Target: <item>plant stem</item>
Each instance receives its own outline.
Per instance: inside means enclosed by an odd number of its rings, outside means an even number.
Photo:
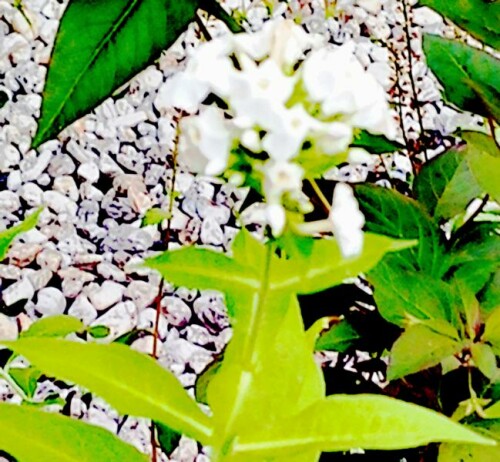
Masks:
[[[309,182],[318,198],[319,198],[323,208],[326,213],[329,214],[331,209],[331,206],[329,202],[314,179],[308,179]]]
[[[6,381],[16,394],[18,394],[22,399],[24,401],[32,403],[33,401],[34,400],[30,399],[22,389],[9,374],[2,369],[0,369],[0,378]]]
[[[207,41],[211,41],[212,39],[212,37],[207,28],[203,22],[199,14],[197,13],[195,16],[195,21],[200,29],[201,32],[204,37]]]
[[[448,243],[448,248],[461,237],[465,234],[465,233],[472,225],[475,219],[481,212],[489,200],[489,196],[490,195],[486,194],[479,205],[460,228],[458,229],[456,233],[452,235]]]
[[[500,150],[500,144],[496,137],[495,132],[495,127],[493,118],[490,115],[487,120],[488,120],[489,127],[491,132],[491,135],[497,148]]]
[[[163,240],[165,246],[165,250],[168,250],[171,236],[171,227],[175,197],[175,186],[177,171],[177,163],[179,132],[179,125],[180,119],[177,123],[176,135],[174,141],[174,145],[172,153],[172,175],[170,187],[170,191],[168,213],[168,217],[165,233]],[[159,324],[160,323],[162,307],[161,306],[162,297],[164,286],[164,279],[161,278],[158,291],[158,294],[155,300],[156,313],[153,334],[153,343],[151,356],[156,359],[158,359]],[[151,433],[152,462],[157,462],[157,452],[156,427],[153,421],[151,421],[150,429]]]

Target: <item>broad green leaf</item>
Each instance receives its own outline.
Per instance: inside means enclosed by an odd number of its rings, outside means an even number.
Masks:
[[[323,451],[346,451],[356,447],[367,449],[396,449],[421,446],[433,442],[454,442],[493,445],[494,441],[470,430],[431,410],[412,404],[381,396],[360,394],[355,396],[347,395],[333,395],[319,401],[287,423],[272,430],[257,431],[249,438],[237,438],[234,449],[235,454],[260,456],[260,461],[272,455],[285,454],[292,454],[302,450],[317,448]]]
[[[485,328],[482,337],[483,340],[490,343],[494,345],[498,351],[498,354],[500,354],[500,308],[496,308],[487,319],[485,323]]]
[[[39,208],[36,212],[27,217],[24,221],[19,224],[4,231],[0,231],[0,261],[4,260],[7,253],[9,247],[15,238],[20,234],[28,231],[35,227],[38,221],[39,216],[43,209]]]
[[[439,364],[445,358],[461,351],[463,345],[458,341],[437,333],[421,323],[407,328],[392,347],[390,361],[387,374],[388,380],[394,380],[420,371]]]
[[[355,136],[353,143],[351,143],[351,146],[356,147],[360,147],[373,154],[377,154],[390,153],[406,148],[398,142],[389,140],[385,136],[381,135],[374,135],[364,130],[363,130]]]
[[[470,169],[480,187],[489,194],[496,201],[500,203],[500,183],[498,180],[498,173],[500,170],[500,151],[491,137],[482,133],[469,131],[462,134],[462,138],[467,142],[467,161]],[[499,78],[499,98],[500,96],[500,76]],[[500,73],[500,64],[497,71]]]
[[[171,216],[168,211],[156,207],[148,210],[145,214],[142,221],[142,226],[154,225],[159,224],[165,220],[171,218]]]
[[[246,267],[227,256],[219,252],[193,247],[188,247],[177,250],[168,251],[156,257],[145,259],[145,265],[160,272],[165,279],[177,285],[200,289],[217,289],[225,292],[234,290],[238,288],[258,288],[259,284],[258,277]]]
[[[71,0],[61,21],[53,50],[43,95],[43,99],[38,129],[32,147],[37,147],[44,142],[54,137],[65,127],[90,111],[136,74],[159,57],[162,51],[172,45],[194,18],[198,4],[197,0],[109,0],[105,1]]]
[[[84,344],[57,339],[45,338],[27,338],[12,342],[2,342],[8,347],[25,357],[36,367],[45,373],[80,385],[103,398],[121,413],[148,418],[161,422],[200,441],[207,441],[211,434],[210,420],[184,390],[175,376],[160,366],[151,358],[120,344],[101,345],[95,344]]]
[[[64,337],[73,333],[85,331],[85,325],[78,319],[72,316],[64,315],[55,315],[40,319],[34,323],[25,331],[21,333],[20,337],[24,338],[33,337]]]
[[[444,249],[439,228],[419,203],[393,190],[370,185],[360,185],[355,187],[355,194],[366,220],[366,227],[368,231],[400,239],[419,239],[419,245],[402,252],[388,255],[384,261],[389,259],[394,262],[398,262],[403,267],[420,271],[438,277],[442,276],[444,262],[442,256]]]
[[[497,381],[500,376],[499,371],[497,367],[497,362],[495,354],[490,346],[483,343],[474,343],[471,347],[471,351],[472,357],[477,368],[488,378],[493,381]]]
[[[498,121],[500,120],[500,60],[487,53],[454,40],[447,39],[432,35],[424,34],[423,46],[427,59],[427,63],[444,88],[444,95],[446,100],[464,110],[479,114],[487,117],[491,115]]]
[[[424,273],[405,269],[398,266],[396,261],[390,260],[383,260],[375,269],[368,273],[367,278],[375,287],[374,296],[377,306],[382,316],[387,320],[403,327],[410,318],[416,318],[421,321],[438,319],[450,322],[453,326],[457,326],[456,314],[454,308],[454,297],[452,289],[448,284],[429,276]]]
[[[431,215],[441,219],[448,219],[464,212],[468,204],[482,193],[482,189],[477,182],[467,161],[468,149],[452,149],[426,163],[415,180],[414,187],[417,200],[424,206]]]
[[[488,419],[500,419],[500,401],[498,401],[492,405],[484,410],[485,414]]]
[[[216,375],[220,368],[222,364],[223,356],[210,363],[206,368],[197,378],[194,389],[195,393],[196,401],[204,404],[208,404],[207,399],[207,389],[210,382]]]
[[[487,313],[491,313],[496,309],[500,308],[500,269],[497,269],[483,290],[478,296],[480,303],[482,309]]]
[[[284,274],[275,282],[271,282],[272,288],[281,288],[288,287],[300,294],[314,293],[331,287],[338,284],[347,279],[368,271],[372,268],[389,252],[397,252],[415,246],[415,241],[391,239],[385,236],[365,233],[363,248],[360,255],[347,259],[342,256],[337,242],[333,239],[327,239],[315,240],[309,255],[288,260],[289,274]]]
[[[15,368],[13,367],[9,369],[8,373],[23,391],[27,397],[32,398],[36,390],[38,381],[41,375],[40,371],[35,368],[30,366],[25,368]]]
[[[446,0],[419,0],[419,5],[430,7],[449,19],[459,26],[467,31],[473,36],[479,40],[495,48],[500,49],[500,35],[498,29],[498,24],[500,24],[500,4],[495,0],[456,0],[452,1]]]
[[[0,110],[9,100],[7,93],[0,91]]]
[[[328,350],[341,352],[345,352],[354,344],[356,340],[360,338],[360,334],[352,326],[347,320],[343,320],[339,323],[334,325],[325,333],[320,336],[317,341],[315,347],[316,350]]]
[[[177,447],[181,438],[181,434],[160,423],[155,422],[155,426],[157,431],[157,435],[158,441],[162,450],[166,455],[170,456],[171,454]]]
[[[96,462],[100,461],[113,462],[147,462],[147,458],[132,446],[125,443],[108,431],[99,427],[56,414],[47,413],[30,407],[24,407],[4,403],[0,403],[0,449],[5,450],[12,455],[20,462]]]

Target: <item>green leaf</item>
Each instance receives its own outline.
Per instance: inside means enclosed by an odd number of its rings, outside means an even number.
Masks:
[[[3,91],[0,91],[0,110],[9,100],[8,94]]]
[[[480,187],[489,194],[496,201],[500,203],[500,184],[498,180],[498,173],[500,170],[500,151],[491,137],[482,133],[468,131],[461,134],[462,138],[467,142],[467,161],[470,169]],[[500,72],[500,65],[497,70]]]
[[[406,269],[399,267],[395,261],[384,259],[375,269],[368,273],[367,280],[375,286],[374,295],[377,306],[382,316],[387,320],[403,327],[410,318],[415,318],[419,320],[425,320],[438,319],[447,321],[456,326],[456,314],[454,310],[454,297],[451,287],[444,282],[431,277],[424,273]]]
[[[480,303],[482,309],[487,313],[491,313],[498,308],[500,308],[500,271],[498,268],[483,290],[478,296]]]
[[[472,357],[477,368],[488,378],[493,381],[495,381],[500,377],[497,365],[495,354],[490,346],[483,343],[474,343],[471,347],[471,351]]]
[[[485,412],[486,418],[491,419],[500,419],[500,401],[498,401],[489,407],[484,410]]]
[[[206,367],[204,371],[197,377],[194,388],[196,401],[204,404],[208,404],[207,399],[207,389],[210,382],[216,375],[220,368],[222,364],[223,356],[220,357]]]
[[[432,35],[424,34],[423,47],[426,55],[427,63],[444,88],[444,95],[446,100],[464,110],[479,114],[486,117],[491,116],[500,122],[500,60],[487,53],[454,40],[447,39]]]
[[[102,325],[97,325],[88,328],[87,331],[91,337],[98,339],[106,338],[110,333],[110,328],[106,326]]]
[[[170,456],[172,452],[176,449],[179,444],[181,438],[181,434],[160,423],[155,422],[157,432],[157,436],[159,444],[162,450],[166,455]]]
[[[108,431],[99,427],[56,414],[48,413],[29,407],[24,407],[4,403],[0,403],[0,448],[8,452],[21,462],[95,462],[99,461],[114,462],[147,462],[147,458],[132,446],[125,443]]]
[[[487,319],[485,323],[485,328],[482,337],[483,340],[490,343],[494,345],[498,351],[499,356],[500,354],[500,307],[496,308]]]
[[[9,374],[21,389],[23,390],[27,397],[32,398],[36,390],[38,381],[41,375],[40,371],[35,368],[30,366],[25,368],[10,368],[8,372]]]
[[[347,320],[343,320],[339,323],[334,325],[325,333],[320,336],[316,342],[315,349],[319,351],[324,350],[343,352],[347,351],[351,347],[352,347],[356,340],[360,338],[360,334],[352,326]]]
[[[468,204],[475,198],[481,195],[483,190],[477,182],[467,161],[468,147],[464,149],[452,149],[426,163],[415,180],[414,187],[416,198],[426,209],[431,215],[441,219],[449,219],[465,211]]]
[[[27,358],[33,365],[45,373],[80,385],[105,399],[121,413],[148,418],[160,422],[201,441],[207,441],[211,433],[210,420],[184,390],[175,376],[161,367],[151,358],[120,344],[101,345],[97,344],[82,344],[58,339],[42,338],[29,338],[11,342],[2,343]]]
[[[217,0],[199,0],[200,7],[217,18],[224,22],[231,32],[235,33],[244,32],[244,28],[231,16],[225,11]]]
[[[72,316],[64,315],[55,315],[40,319],[34,323],[25,331],[21,333],[20,337],[24,338],[35,337],[64,337],[73,333],[85,331],[85,325],[78,319]]]
[[[314,293],[331,287],[338,284],[347,279],[368,271],[372,268],[389,252],[396,252],[416,245],[415,241],[393,239],[383,236],[365,233],[363,249],[360,255],[347,259],[342,256],[337,242],[332,239],[315,240],[309,256],[305,257],[301,256],[288,260],[289,274],[284,274],[271,285],[275,288],[295,288],[296,292],[300,294]]]
[[[367,449],[384,449],[389,450],[421,446],[429,443],[442,441],[494,445],[494,440],[484,437],[456,423],[434,411],[412,404],[381,396],[359,394],[355,396],[345,395],[333,395],[317,402],[283,426],[279,426],[270,431],[256,431],[248,438],[238,438],[233,451],[244,456],[258,456],[262,461],[267,457],[290,454],[313,448],[318,448],[323,451],[346,451],[356,447]]]
[[[411,326],[405,330],[392,347],[390,363],[388,369],[387,376],[388,380],[395,380],[439,364],[442,360],[459,352],[463,348],[461,343],[448,337],[435,332],[425,325],[419,324]]]
[[[7,253],[9,247],[15,238],[20,234],[28,231],[35,227],[38,221],[39,216],[44,208],[39,208],[38,210],[29,216],[21,223],[4,231],[0,232],[0,261],[4,260]]]
[[[439,278],[443,275],[444,260],[442,256],[444,252],[444,247],[441,241],[441,233],[438,227],[419,203],[393,190],[371,185],[357,185],[355,189],[355,194],[366,220],[366,227],[368,231],[400,239],[419,239],[419,245],[405,251],[387,256],[384,260],[396,261],[404,268],[420,271]]]
[[[487,447],[475,445],[453,444],[442,444],[439,449],[439,453],[438,462],[498,462],[500,459],[500,446],[492,447]]]
[[[171,216],[168,211],[166,211],[160,208],[155,207],[148,210],[143,218],[142,222],[142,226],[154,225],[159,224],[164,220],[168,220]]]
[[[172,45],[194,18],[199,2],[195,0],[110,0],[103,2],[84,0],[71,0],[61,21],[53,50],[43,95],[43,99],[38,129],[32,147],[37,147],[44,142],[52,138],[65,127],[88,112],[104,100],[136,74],[159,57],[162,51]]]
[[[388,139],[382,135],[374,135],[362,129],[355,137],[353,143],[351,143],[351,147],[357,147],[362,148],[369,152],[369,153],[376,154],[390,153],[401,150],[405,148],[402,144]]]
[[[446,17],[463,29],[479,40],[495,48],[500,49],[500,35],[498,31],[498,24],[500,24],[500,4],[495,0],[455,0],[451,2],[448,0],[420,0],[418,5],[430,7]]]

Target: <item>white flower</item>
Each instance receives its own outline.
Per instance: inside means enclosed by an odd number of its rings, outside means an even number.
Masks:
[[[359,208],[359,204],[354,196],[352,188],[348,185],[344,183],[338,183],[335,188],[332,201],[332,205],[328,220],[329,220],[335,237],[339,245],[342,254],[344,258],[354,257],[360,254],[362,250],[364,238],[362,229],[365,222],[365,219]]]
[[[351,126],[342,122],[332,122],[328,123],[321,123],[317,125],[311,136],[315,143],[317,150],[321,153],[332,155],[338,154],[346,151],[353,140],[353,130]]]
[[[192,114],[197,111],[201,102],[209,95],[209,85],[205,82],[203,82],[186,72],[180,72],[169,78],[165,84],[160,89],[155,102],[156,107],[160,110],[166,110],[172,107],[184,110]]]
[[[269,203],[281,202],[282,197],[285,192],[290,192],[302,189],[302,181],[304,174],[304,170],[297,164],[284,161],[272,162],[274,161],[268,161],[264,167],[264,173],[265,177],[263,187],[266,198]]]
[[[224,118],[223,112],[219,109],[213,106],[203,107],[199,115],[183,118],[180,123],[180,137],[178,147],[179,162],[193,172],[216,176],[222,173],[227,166],[233,135],[228,122]]]
[[[267,222],[271,228],[272,233],[274,237],[280,236],[283,232],[286,222],[286,213],[284,207],[278,203],[272,204],[267,204],[265,208],[265,218]]]
[[[302,105],[296,105],[290,109],[284,108],[279,117],[274,125],[264,138],[262,144],[264,149],[273,160],[280,161],[285,161],[295,157],[299,152],[308,134],[312,128],[319,124],[305,110]]]
[[[279,18],[265,23],[260,31],[253,33],[238,34],[234,36],[234,42],[236,50],[247,55],[255,61],[260,61],[264,58],[269,56],[280,67],[287,70],[293,67],[303,56],[305,51],[324,42],[324,38],[320,36],[306,33],[303,28],[291,20],[286,20]]]
[[[382,1],[380,0],[356,0],[357,5],[358,5],[363,8],[367,11],[372,14],[376,14],[379,13],[382,8]]]

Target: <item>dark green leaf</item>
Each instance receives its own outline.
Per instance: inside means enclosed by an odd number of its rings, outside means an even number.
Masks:
[[[21,333],[20,337],[26,338],[31,337],[64,337],[70,334],[84,331],[86,326],[78,319],[72,316],[64,315],[55,315],[40,319],[34,323],[25,331]]]
[[[99,461],[114,462],[147,462],[147,458],[132,446],[125,443],[108,431],[96,426],[55,414],[45,412],[29,407],[0,403],[0,448],[8,452],[21,462],[95,462]]]
[[[432,35],[425,34],[423,45],[428,64],[444,88],[444,95],[446,100],[462,109],[485,116],[492,116],[500,122],[500,60],[487,53],[454,40],[447,39]]]
[[[343,320],[339,323],[334,325],[325,333],[320,336],[316,342],[315,349],[318,350],[328,350],[341,352],[345,352],[351,347],[352,347],[356,340],[360,338],[360,334],[352,326],[347,320]]]
[[[498,173],[500,170],[500,151],[494,141],[490,136],[477,132],[469,131],[462,133],[461,137],[467,142],[467,162],[471,171],[480,187],[492,197],[496,201],[500,203],[500,183],[498,180]],[[500,72],[500,65],[497,70]]]
[[[172,44],[194,18],[198,4],[198,0],[110,0],[106,1],[72,0],[66,10],[60,24],[51,59],[43,95],[41,115],[37,132],[33,142],[33,147],[37,147],[44,142],[52,138],[65,127],[87,113],[135,75],[160,56],[161,52]]]
[[[442,360],[462,350],[462,344],[458,341],[438,333],[426,326],[421,324],[417,324],[407,328],[395,343],[391,351],[391,357],[387,375],[388,380],[394,380],[420,371],[439,364]]]
[[[235,443],[234,451],[242,456],[260,457],[254,460],[266,460],[266,456],[275,456],[279,454],[293,454],[307,449],[318,448],[324,451],[347,451],[355,447],[366,449],[395,449],[422,446],[432,442],[444,441],[493,445],[494,441],[470,430],[456,423],[436,412],[416,405],[381,396],[360,394],[355,396],[345,395],[334,395],[319,401],[294,418],[289,420],[286,425],[279,426],[271,430],[261,431],[257,428],[250,438],[241,438]]]
[[[7,103],[9,99],[7,93],[0,91],[0,109]]]
[[[38,221],[39,216],[42,211],[42,208],[39,208],[36,212],[27,217],[23,222],[4,231],[0,232],[0,261],[4,260],[7,253],[9,247],[14,239],[20,234],[28,231],[35,227]]]
[[[23,390],[27,397],[32,398],[37,387],[38,380],[42,374],[35,368],[30,366],[25,368],[10,368],[8,373],[12,377],[19,387]]]
[[[488,313],[492,313],[496,309],[500,307],[500,269],[497,269],[488,282],[482,291],[478,295],[481,307],[484,311]]]
[[[217,18],[223,21],[227,26],[231,32],[235,33],[244,32],[243,27],[231,16],[225,11],[217,0],[200,0],[200,7]]]
[[[371,185],[360,185],[355,187],[355,194],[366,220],[366,230],[400,239],[418,239],[420,244],[405,251],[390,255],[383,260],[398,261],[402,267],[419,271],[423,271],[430,275],[441,277],[443,273],[443,258],[444,248],[441,241],[441,233],[437,226],[419,203],[393,190]]]
[[[373,154],[377,154],[390,153],[404,149],[405,147],[398,142],[389,140],[385,136],[381,135],[374,135],[364,130],[355,136],[353,143],[352,142],[350,146],[362,148],[369,152]]]
[[[468,204],[482,193],[482,189],[477,182],[467,162],[467,148],[463,149],[452,149],[426,163],[415,180],[414,189],[417,199],[431,215],[441,219],[449,219],[465,211]]]
[[[102,325],[96,325],[98,326],[93,326],[88,328],[87,331],[92,338],[100,339],[104,338],[108,336],[110,332],[110,328],[106,326]]]
[[[84,344],[57,339],[45,338],[29,338],[11,342],[2,342],[19,354],[23,355],[35,366],[45,373],[76,383],[99,395],[106,400],[121,413],[150,418],[170,426],[174,429],[187,434],[201,441],[207,441],[211,433],[210,420],[185,391],[175,376],[160,366],[151,358],[120,344],[101,345],[97,344]]]
[[[500,49],[500,35],[498,29],[500,22],[500,3],[495,0],[420,0],[418,4],[432,8],[449,19],[468,32],[477,39],[495,48]]]
[[[375,286],[374,295],[377,306],[382,316],[387,320],[403,327],[409,319],[414,318],[421,320],[439,319],[449,322],[453,325],[458,325],[454,308],[454,295],[450,286],[446,283],[431,277],[424,273],[405,269],[398,266],[397,261],[385,258],[375,269],[368,273],[367,278]]]
[[[179,443],[181,438],[181,434],[160,423],[156,422],[154,424],[156,428],[158,441],[163,452],[168,456],[176,449]]]

